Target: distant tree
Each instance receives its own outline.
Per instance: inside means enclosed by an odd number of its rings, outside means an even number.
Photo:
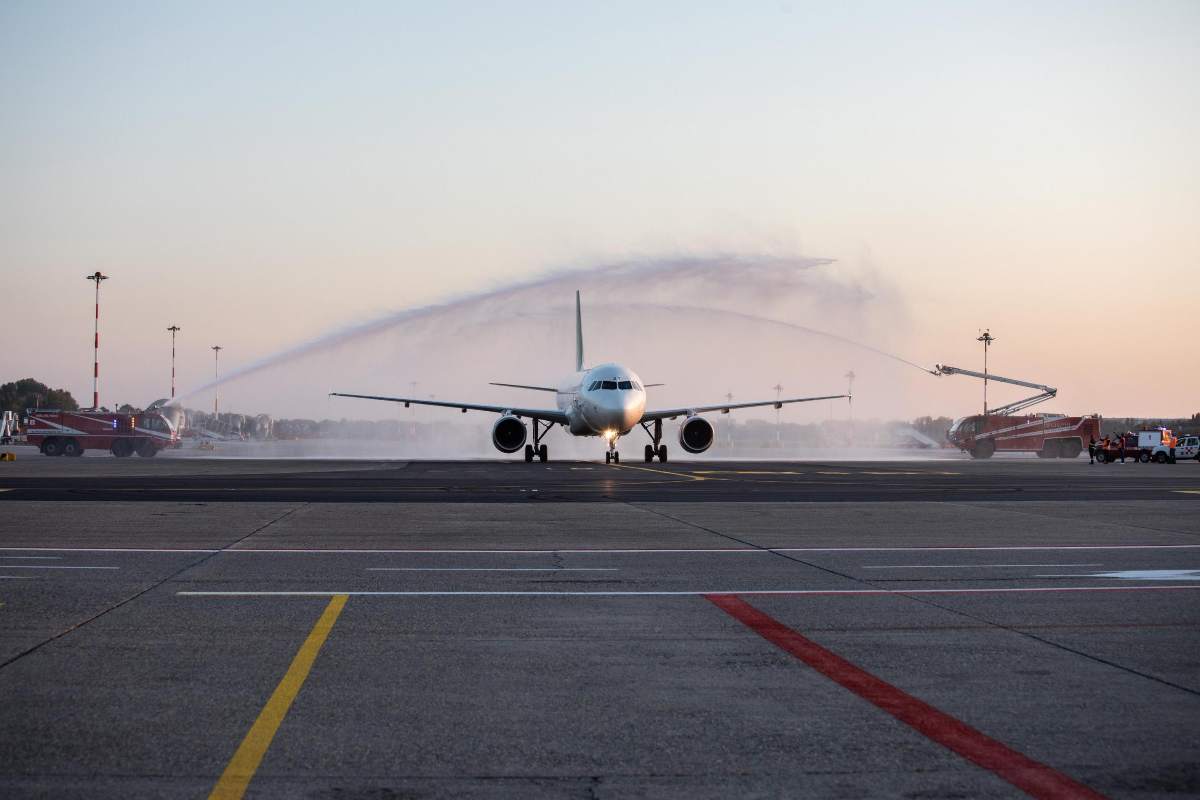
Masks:
[[[44,384],[32,378],[27,378],[0,385],[0,410],[20,412],[30,407],[55,408],[71,411],[78,410],[79,405],[69,392],[63,389],[51,389]]]
[[[117,412],[122,413],[134,413],[140,410],[127,403],[121,405],[117,408]]]

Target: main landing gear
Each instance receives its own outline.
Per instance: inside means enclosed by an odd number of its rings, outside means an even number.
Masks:
[[[645,445],[644,457],[645,463],[651,463],[657,455],[660,463],[668,462],[668,454],[666,444],[661,444],[662,434],[662,420],[655,420],[652,429],[644,422],[640,423],[643,428],[652,439],[654,443]]]
[[[526,463],[531,463],[536,456],[540,462],[544,463],[548,461],[548,448],[546,444],[542,444],[541,440],[556,423],[551,422],[543,423],[536,419],[532,419],[533,427],[534,443],[525,445],[524,454]]]
[[[620,464],[620,459],[619,452],[614,449],[611,449],[614,444],[615,446],[615,440],[610,446],[610,449],[606,454],[606,464]]]

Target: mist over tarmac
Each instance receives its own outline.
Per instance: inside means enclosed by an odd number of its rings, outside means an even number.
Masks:
[[[242,367],[230,364],[219,385],[222,409],[280,417],[447,420],[462,419],[454,410],[403,406],[326,396],[333,391],[553,407],[553,394],[487,386],[489,380],[552,386],[574,367],[574,290],[582,291],[586,365],[616,360],[635,370],[646,382],[667,384],[649,391],[649,406],[716,403],[732,392],[735,400],[774,399],[778,383],[784,397],[845,393],[847,371],[855,372],[855,415],[893,418],[925,412],[918,401],[908,402],[909,389],[933,381],[922,364],[890,351],[901,350],[911,325],[904,301],[891,280],[871,266],[803,256],[716,254],[616,260],[555,270],[542,277],[387,315],[323,333]],[[788,407],[782,412],[787,421],[805,422],[849,415],[843,400],[833,409],[826,403]],[[205,408],[212,402],[213,383],[187,390],[179,399],[184,405]],[[774,418],[774,411],[741,412],[738,419]]]

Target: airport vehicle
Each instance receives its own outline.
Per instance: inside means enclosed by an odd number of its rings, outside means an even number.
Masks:
[[[1163,428],[1137,432],[1138,459],[1143,463],[1153,461],[1157,463],[1175,463],[1179,459],[1193,459],[1200,460],[1200,438],[1193,436],[1180,437],[1173,435],[1171,430]]]
[[[1089,440],[1100,438],[1100,418],[1096,415],[1073,417],[1051,414],[1014,415],[1019,411],[1057,396],[1057,388],[1031,382],[944,365],[936,365],[935,375],[962,375],[1040,390],[1038,394],[992,409],[988,413],[957,418],[947,432],[947,440],[975,458],[986,459],[998,452],[1033,452],[1042,458],[1075,458],[1085,449]]]
[[[850,397],[844,394],[738,403],[730,403],[651,410],[646,409],[646,388],[661,384],[643,384],[638,375],[623,365],[608,362],[585,370],[580,296],[576,291],[576,369],[555,387],[493,382],[491,385],[555,393],[557,408],[551,409],[331,392],[333,396],[378,400],[401,403],[456,408],[463,412],[478,410],[500,414],[492,429],[492,442],[499,451],[509,454],[524,450],[525,462],[548,460],[548,447],[540,440],[557,424],[575,436],[599,436],[607,442],[606,463],[620,463],[617,441],[639,425],[651,439],[645,446],[644,459],[647,464],[657,458],[662,464],[668,460],[667,446],[662,443],[662,421],[684,417],[677,436],[683,451],[694,454],[706,452],[715,440],[715,428],[702,414],[712,412],[728,413],[737,409],[771,406],[778,409],[787,404]],[[533,442],[529,443],[525,417],[533,423]]]
[[[1184,459],[1192,459],[1200,461],[1200,436],[1194,435],[1177,437],[1173,456],[1175,460]]]
[[[989,414],[968,416],[955,420],[947,433],[947,440],[975,458],[986,459],[998,452],[1035,452],[1040,458],[1075,458],[1084,450],[1091,439],[1100,439],[1100,418],[1095,415],[1072,417],[1050,414],[1007,416]]]
[[[167,418],[157,412],[125,413],[94,411],[66,411],[55,409],[30,409],[25,412],[26,443],[37,446],[42,454],[49,456],[81,456],[86,449],[107,450],[117,457],[126,457],[135,453],[142,457],[153,457],[163,448],[175,445],[179,440],[178,433]]]

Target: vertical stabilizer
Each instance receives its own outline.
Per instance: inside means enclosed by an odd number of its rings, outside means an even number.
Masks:
[[[576,371],[582,371],[584,355],[581,312],[580,291],[576,290]]]

